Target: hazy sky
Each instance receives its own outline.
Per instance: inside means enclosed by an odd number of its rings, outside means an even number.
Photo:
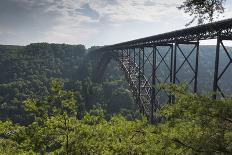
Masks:
[[[192,18],[175,8],[184,0],[0,0],[0,44],[9,44],[26,45],[30,43],[39,42],[78,44],[83,44],[89,47],[93,45],[101,45],[112,44],[137,38],[149,36],[174,30],[183,28],[186,23]],[[231,0],[227,0],[225,16],[219,19],[232,18],[232,4]]]

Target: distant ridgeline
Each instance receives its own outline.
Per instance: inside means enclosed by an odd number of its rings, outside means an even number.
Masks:
[[[137,117],[137,113],[134,112],[137,107],[133,104],[133,100],[130,92],[129,92],[127,84],[124,79],[123,74],[118,67],[116,62],[111,62],[108,66],[105,75],[105,79],[103,84],[96,84],[91,81],[93,66],[88,59],[93,59],[86,56],[88,52],[83,45],[50,44],[44,43],[38,43],[25,46],[12,46],[0,45],[0,115],[0,119],[4,120],[10,117],[16,122],[23,123],[30,121],[31,117],[26,114],[21,103],[28,98],[34,98],[38,99],[49,94],[50,92],[50,88],[51,80],[55,78],[63,79],[66,90],[67,89],[75,91],[78,103],[78,117],[82,117],[84,112],[89,110],[95,105],[99,104],[106,109],[108,115],[111,115],[115,113],[121,113],[130,119]],[[200,91],[205,90],[210,92],[213,90],[208,86],[212,86],[214,62],[215,50],[215,46],[201,46],[200,48],[199,67],[199,82],[198,86]],[[231,78],[232,69],[230,67],[227,73],[220,83],[228,85],[225,87],[232,89],[232,83],[227,83]],[[185,71],[178,74],[183,78],[187,77],[189,68],[186,67]],[[229,60],[226,56],[219,59],[225,66]],[[151,68],[145,67],[147,74],[150,73]],[[177,60],[184,59],[180,55]],[[163,66],[162,72],[165,72],[165,66]],[[232,91],[228,89],[227,91],[232,93]]]

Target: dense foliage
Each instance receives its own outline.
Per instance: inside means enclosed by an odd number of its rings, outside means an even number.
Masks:
[[[88,113],[86,113],[83,119],[79,120],[76,116],[78,109],[78,103],[75,99],[73,92],[62,90],[62,83],[58,80],[54,80],[52,86],[52,92],[50,96],[45,96],[43,100],[39,102],[33,99],[29,99],[24,102],[25,110],[33,116],[34,121],[26,126],[14,124],[9,120],[0,122],[0,152],[3,154],[33,154],[38,153],[42,154],[46,153],[53,154],[142,154],[232,154],[232,100],[228,99],[215,101],[206,96],[189,93],[184,88],[173,86],[168,87],[176,98],[176,102],[165,106],[159,111],[159,116],[165,117],[166,121],[156,125],[149,124],[145,119],[129,121],[120,115],[116,115],[107,121],[104,117],[104,111],[100,108],[96,107]]]
[[[164,86],[164,88],[173,93],[176,97],[176,102],[165,106],[159,111],[157,111],[157,117],[165,118],[164,122],[158,124],[152,125],[136,111],[136,107],[133,103],[133,99],[121,72],[115,61],[111,62],[106,70],[106,74],[103,84],[97,84],[92,81],[93,65],[91,58],[87,56],[88,51],[81,45],[74,46],[62,44],[53,44],[42,43],[38,44],[32,44],[25,47],[11,46],[0,46],[0,66],[1,70],[0,83],[0,154],[100,154],[218,154],[232,154],[232,99],[227,99],[215,101],[211,100],[209,96],[189,93],[185,87],[169,86]],[[216,47],[210,46],[202,46],[200,55],[201,59],[200,64],[201,68],[199,74],[199,89],[206,89],[211,85],[209,79],[208,74],[212,75],[212,71],[209,66],[213,67],[212,56],[211,51]],[[231,76],[229,74],[222,80],[229,81]],[[187,78],[189,75],[182,74],[182,78]],[[222,61],[227,60],[222,56]],[[161,66],[161,72],[165,72]],[[225,84],[229,86],[230,82]]]
[[[9,118],[13,120],[13,122],[26,124],[32,120],[32,117],[26,114],[22,105],[22,102],[28,98],[37,98],[39,101],[41,96],[49,95],[51,93],[50,84],[53,78],[58,78],[63,79],[65,88],[74,91],[76,98],[79,103],[78,117],[82,118],[85,111],[89,111],[93,105],[102,104],[100,105],[106,108],[109,116],[117,112],[127,113],[128,117],[132,118],[137,116],[137,113],[134,113],[135,109],[131,95],[127,88],[127,86],[120,73],[117,66],[114,61],[109,65],[107,78],[103,84],[97,84],[92,82],[92,75],[91,75],[93,68],[90,61],[87,58],[87,51],[83,45],[50,44],[44,43],[38,43],[34,44],[31,44],[25,47],[15,46],[0,46],[0,68],[1,72],[0,81],[0,119],[3,120]]]

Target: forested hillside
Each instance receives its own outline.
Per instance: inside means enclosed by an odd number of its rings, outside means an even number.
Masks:
[[[24,47],[20,46],[0,46],[0,97],[0,154],[86,154],[187,154],[232,154],[232,99],[213,101],[210,96],[189,93],[184,86],[165,85],[163,89],[166,89],[176,96],[176,102],[165,106],[159,111],[157,111],[156,116],[166,118],[166,121],[152,126],[146,119],[137,112],[137,108],[134,104],[132,95],[129,90],[128,86],[120,69],[116,62],[112,61],[107,67],[103,84],[95,83],[92,80],[94,67],[91,59],[88,55],[89,51],[82,45],[51,44],[43,43],[36,43]],[[202,46],[200,55],[199,84],[200,90],[205,90],[210,91],[211,79],[213,74],[212,69],[214,65],[214,57],[215,47],[211,46]],[[227,75],[223,82],[230,86],[230,76]],[[223,63],[227,61],[225,57],[221,57]]]
[[[116,112],[120,112],[122,108],[133,109],[132,98],[128,90],[124,81],[122,80],[123,76],[113,77],[109,75],[110,81],[106,79],[106,82],[102,84],[96,84],[91,81],[92,67],[90,62],[85,58],[87,51],[83,45],[75,45],[55,44],[40,43],[36,44],[32,44],[25,47],[13,46],[0,46],[0,67],[1,71],[0,82],[0,100],[1,104],[0,111],[0,118],[4,120],[10,117],[16,122],[23,123],[27,123],[31,117],[26,116],[21,102],[28,98],[35,98],[40,99],[42,96],[49,95],[52,80],[57,78],[63,81],[66,89],[76,92],[76,98],[79,103],[79,110],[78,117],[82,117],[84,112],[90,110],[93,106],[98,104],[105,107],[110,115]],[[120,74],[119,69],[115,64],[110,64],[111,72],[116,72]]]

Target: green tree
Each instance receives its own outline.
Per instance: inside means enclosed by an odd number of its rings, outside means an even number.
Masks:
[[[59,154],[95,154],[97,155],[130,154],[203,154],[201,155],[210,154],[214,155],[221,154],[232,154],[232,99],[212,100],[208,95],[201,95],[193,93],[189,93],[184,86],[168,85],[163,88],[171,92],[175,97],[175,102],[166,105],[157,112],[157,117],[163,116],[166,120],[156,125],[149,124],[144,117],[138,120],[130,121],[119,115],[115,115],[107,121],[104,117],[105,111],[99,106],[95,106],[88,114],[87,112],[82,120],[77,120],[76,115],[76,103],[72,92],[62,90],[62,83],[57,80],[53,81],[52,94],[47,97],[41,103],[34,100],[26,100],[24,103],[26,111],[34,116],[34,121],[30,125],[23,126],[15,124],[10,121],[0,121],[0,153],[3,154]]]
[[[45,98],[44,102],[37,102],[34,100],[29,99],[24,102],[25,110],[33,115],[35,120],[32,124],[28,126],[28,133],[30,137],[30,141],[28,144],[29,148],[31,144],[36,144],[32,149],[37,152],[48,152],[58,150],[59,151],[68,153],[71,148],[70,147],[71,138],[73,135],[75,124],[77,124],[76,113],[77,115],[77,105],[74,94],[73,92],[69,91],[62,90],[64,86],[60,80],[54,80],[52,83],[52,94]]]
[[[178,87],[174,85],[172,86],[168,86],[168,90],[170,90],[176,99],[175,103],[167,105],[161,110],[161,114],[167,118],[167,121],[159,126],[162,127],[162,131],[160,135],[170,143],[168,147],[173,146],[170,144],[174,144],[176,150],[181,149],[183,154],[187,154],[191,153],[196,154],[232,154],[232,99],[227,99],[215,100],[211,99],[208,95],[203,95],[192,93],[188,93],[187,89],[183,87]]]

